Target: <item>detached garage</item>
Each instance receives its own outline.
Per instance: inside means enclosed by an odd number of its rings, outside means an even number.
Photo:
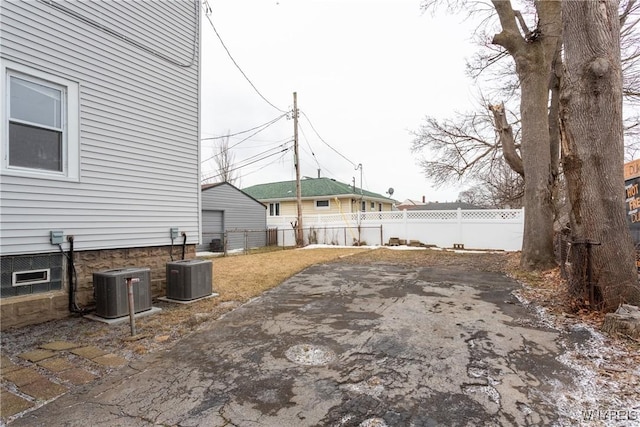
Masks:
[[[229,183],[206,184],[201,187],[202,211],[202,241],[196,250],[222,252],[226,241],[226,251],[240,250],[247,248],[262,247],[267,245],[266,206]]]

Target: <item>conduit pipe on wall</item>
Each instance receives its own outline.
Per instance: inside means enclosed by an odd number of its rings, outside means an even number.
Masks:
[[[77,273],[74,260],[74,236],[71,235],[66,238],[69,243],[69,249],[68,254],[65,254],[68,262],[67,265],[67,269],[69,288],[69,311],[73,313],[78,313],[83,314],[88,313],[92,308],[90,307],[82,308],[76,303],[77,281]]]
[[[69,243],[69,252],[67,256],[68,263],[67,265],[67,269],[69,288],[69,312],[76,312],[75,296],[74,273],[75,269],[74,262],[74,236],[68,236],[67,239]]]
[[[182,232],[183,239],[182,248],[182,260],[186,259],[185,258],[186,246],[187,236],[185,232]]]

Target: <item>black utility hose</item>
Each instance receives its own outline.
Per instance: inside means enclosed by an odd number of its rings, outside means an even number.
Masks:
[[[183,239],[182,250],[182,260],[186,259],[185,258],[186,246],[187,236],[185,232],[182,232]]]

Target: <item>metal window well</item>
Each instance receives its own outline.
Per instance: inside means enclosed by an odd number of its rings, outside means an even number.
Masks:
[[[186,301],[192,300],[208,296],[212,294],[212,262],[209,260],[193,260],[183,260],[167,263],[166,268],[167,290],[166,294],[167,298],[172,299]]]
[[[150,268],[125,268],[101,271],[93,274],[93,281],[96,294],[96,315],[102,317],[112,319],[127,316],[129,313],[128,303],[127,278],[136,278],[140,281],[133,283],[134,305],[135,313],[146,311],[152,309],[152,301],[150,287]]]

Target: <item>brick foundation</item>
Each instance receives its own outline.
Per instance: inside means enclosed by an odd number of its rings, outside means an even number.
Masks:
[[[166,263],[171,261],[170,252],[170,246],[164,247],[136,248],[111,249],[75,252],[74,259],[77,277],[76,301],[79,306],[86,307],[95,305],[93,285],[93,273],[118,268],[135,267],[150,268],[151,283],[150,283],[152,298],[164,296],[166,292]],[[67,317],[71,314],[69,310],[68,279],[65,261],[64,274],[64,290],[4,298],[0,298],[0,329],[4,330],[10,327],[19,327]],[[185,259],[194,259],[196,250],[195,245],[187,245],[185,253]],[[179,246],[173,246],[173,260],[181,259],[183,249]]]

